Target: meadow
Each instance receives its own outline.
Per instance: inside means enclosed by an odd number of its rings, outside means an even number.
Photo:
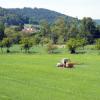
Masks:
[[[64,51],[56,54],[46,54],[44,50],[36,48],[34,48],[34,52],[32,54],[18,53],[17,52],[18,48],[19,49],[16,45],[15,47],[10,49],[15,52],[14,53],[6,54],[7,53],[0,54],[0,100],[76,100],[100,100],[100,56],[98,52],[93,50],[91,50],[86,53],[82,54],[83,53],[72,55],[65,51],[67,50],[61,50]],[[70,69],[71,68],[60,68],[56,67],[56,63],[67,56],[69,58],[74,62],[80,63],[78,64],[80,65],[75,65],[75,67]]]

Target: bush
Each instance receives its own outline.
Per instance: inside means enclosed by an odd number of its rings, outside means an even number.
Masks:
[[[96,42],[95,48],[98,50],[100,50],[100,39],[97,39]]]
[[[47,46],[47,48],[46,48],[48,53],[54,53],[54,50],[58,49],[57,48],[57,46],[56,46],[51,43],[50,42]]]

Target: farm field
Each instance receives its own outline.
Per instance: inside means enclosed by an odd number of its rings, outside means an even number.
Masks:
[[[16,54],[0,54],[0,100],[76,100],[100,100],[100,55],[94,54],[79,54],[73,55],[65,53],[61,54],[30,54],[20,54],[14,53]],[[64,57],[68,57],[69,58],[74,62],[80,63],[78,64],[80,65],[76,65],[75,68],[70,69],[64,68],[57,68],[56,65],[57,62]]]
[[[82,1],[77,0],[73,1],[69,0],[27,0],[19,0],[17,3],[17,0],[1,0],[0,3],[0,100],[100,100],[100,14],[97,12],[100,7],[100,0],[93,0],[90,2],[87,0]]]

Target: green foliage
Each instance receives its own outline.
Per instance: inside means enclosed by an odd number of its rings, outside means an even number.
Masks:
[[[0,47],[3,47],[3,44],[1,40],[0,43]]]
[[[74,54],[72,53],[76,53],[76,49],[79,47],[84,47],[86,44],[87,43],[85,39],[80,39],[78,38],[74,39],[76,38],[72,38],[68,40],[67,45],[68,49],[70,50],[70,53]]]
[[[63,43],[65,39],[66,41],[67,36],[66,38],[67,30],[65,20],[63,17],[61,17],[57,19],[54,24],[51,28],[52,33],[51,38],[53,41],[53,43],[57,44],[55,43],[59,42],[57,43],[61,42],[61,41],[57,39],[62,39],[60,38],[62,35],[63,41],[62,41]]]
[[[51,43],[48,44],[46,49],[48,53],[54,53],[54,52],[57,48],[57,46],[56,46]]]
[[[49,24],[46,20],[41,20],[40,25],[40,29],[41,35],[45,37],[49,36],[51,32]]]
[[[6,35],[6,37],[11,38],[13,43],[18,44],[21,38],[21,34],[23,33],[19,31],[16,31],[15,28],[17,27],[16,25],[15,27],[14,26],[12,27],[12,26],[8,27],[5,28],[5,35]],[[14,27],[14,28],[13,28]]]
[[[49,38],[43,38],[41,41],[42,44],[44,45],[48,44],[52,42]]]
[[[10,48],[12,43],[10,38],[4,38],[2,42],[4,46],[5,47],[9,48],[9,46]]]
[[[1,52],[3,52],[3,48],[4,46],[2,41],[0,41],[0,44]]]
[[[24,30],[24,25],[23,24],[19,24],[19,25],[15,27],[15,31],[22,31],[23,28]]]
[[[95,48],[98,50],[100,50],[100,39],[97,39],[96,42]]]
[[[5,28],[4,24],[1,22],[0,23],[0,40],[2,40],[4,36],[4,32]]]
[[[2,42],[3,47],[6,47],[7,49],[7,51],[5,52],[9,53],[10,52],[9,48],[12,46],[12,40],[9,38],[4,38]]]
[[[28,38],[22,38],[20,42],[21,46],[21,50],[24,49],[26,54],[27,53],[28,53],[30,48],[33,46],[33,41]]]
[[[3,22],[1,25],[0,23],[0,40],[2,40],[4,36],[13,40],[13,43],[18,44],[21,38],[29,38],[30,41],[32,37],[33,39],[33,44],[36,45],[40,44],[40,42],[43,46],[43,44],[47,44],[52,41],[53,44],[64,44],[69,40],[72,38],[77,39],[75,38],[79,38],[80,41],[78,42],[81,44],[77,44],[83,46],[87,44],[88,41],[88,44],[93,44],[95,39],[100,38],[100,28],[99,24],[98,27],[93,20],[92,18],[86,17],[85,17],[81,20],[74,18],[68,17],[64,15],[51,11],[44,9],[39,9],[37,8],[33,9],[29,8],[17,9],[6,9],[0,8],[0,13],[3,18],[4,25]],[[39,32],[33,33],[35,32],[29,32],[31,33],[24,31],[21,30],[25,27],[24,24],[28,24],[28,26],[31,26],[33,29],[37,27],[38,31]],[[76,44],[75,47],[73,45],[73,48],[78,48]],[[80,40],[80,38],[84,38],[82,41],[82,39]],[[29,25],[31,24],[35,24],[36,25]],[[4,24],[6,25],[6,29],[5,27]],[[1,16],[0,19],[2,19]],[[27,31],[27,26],[26,29]],[[9,13],[10,12],[12,13]]]
[[[79,33],[78,26],[77,27],[76,23],[75,23],[71,24],[71,25],[68,32],[68,39],[73,38],[77,38],[77,37]]]
[[[36,21],[35,17],[30,17],[29,20],[29,24],[31,24],[38,25],[39,23],[40,22]]]
[[[84,36],[82,37],[87,38],[88,43],[93,43],[94,41],[94,40],[96,33],[96,27],[95,23],[91,18],[87,17],[88,18],[84,17],[81,22],[80,28],[80,32],[81,34],[80,33],[81,37]]]
[[[38,35],[36,35],[33,39],[33,44],[35,45],[39,45],[41,41],[41,37]]]
[[[60,36],[58,39],[58,42],[56,43],[60,44],[64,44],[64,37]]]
[[[67,42],[67,46],[71,53],[75,53],[75,51],[78,46],[76,39],[71,39]]]
[[[33,8],[26,8],[26,7],[22,9],[17,8],[15,9],[8,9],[0,8],[0,16],[3,16],[2,20],[10,25],[19,25],[19,23],[24,24],[30,24],[28,23],[34,24],[38,24],[41,20],[45,19],[46,20],[50,23],[52,23],[60,16],[66,17],[70,22],[73,18],[62,14],[58,13],[54,11],[49,10],[47,9],[37,8],[31,9]]]

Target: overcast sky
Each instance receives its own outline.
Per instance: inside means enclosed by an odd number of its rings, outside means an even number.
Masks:
[[[33,7],[41,8],[45,8],[59,12],[61,12],[61,13],[75,17],[81,18],[86,17],[91,17],[95,19],[100,19],[100,0],[0,0],[0,6],[6,8],[19,8],[28,7],[35,8]]]

